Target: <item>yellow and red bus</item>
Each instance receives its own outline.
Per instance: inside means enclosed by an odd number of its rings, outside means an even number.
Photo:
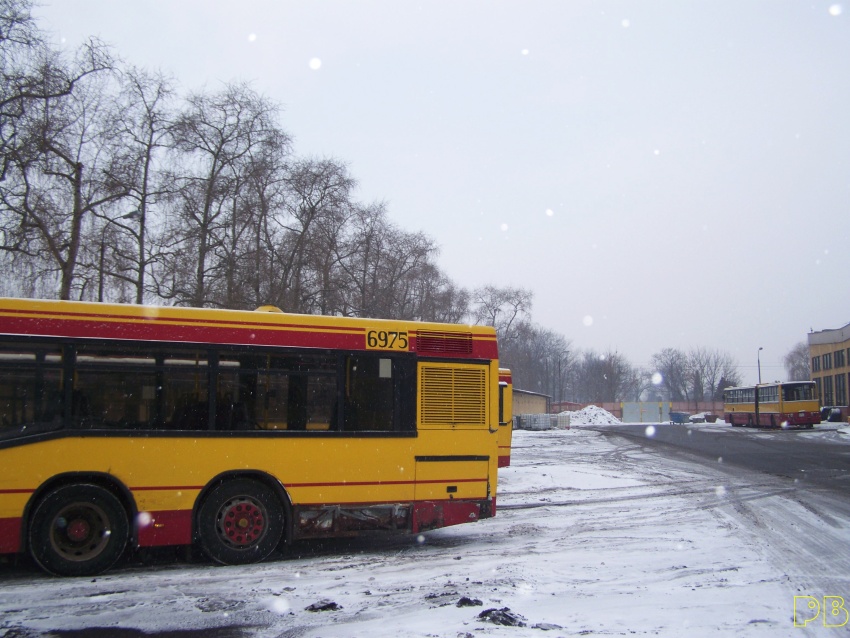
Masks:
[[[499,431],[498,442],[499,454],[498,467],[510,467],[513,423],[512,412],[512,375],[509,369],[503,368],[499,370],[499,389],[500,393],[499,404]]]
[[[814,424],[821,422],[819,399],[815,383],[811,381],[760,384],[755,386],[728,388],[724,390],[724,420],[734,426],[783,427],[805,427],[812,428]]]
[[[110,568],[129,548],[197,544],[215,563],[240,564],[265,560],[279,545],[304,538],[349,535],[370,529],[415,533],[495,515],[499,442],[499,372],[496,333],[491,327],[285,314],[265,306],[262,312],[0,299],[0,554],[28,552],[42,569],[58,575],[92,575]]]

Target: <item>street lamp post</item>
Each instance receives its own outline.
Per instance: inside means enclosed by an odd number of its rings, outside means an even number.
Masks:
[[[763,349],[763,347],[759,347],[758,350],[757,354],[758,376],[758,383],[761,384],[761,378],[760,357],[760,353]]]
[[[562,381],[562,365],[561,356],[559,353],[558,364],[558,378],[557,397],[557,401],[560,405],[562,399],[561,395]]]
[[[563,350],[558,353],[558,377],[557,398],[557,402],[560,404],[563,400],[563,382],[562,365],[564,357],[568,354],[569,350]]]

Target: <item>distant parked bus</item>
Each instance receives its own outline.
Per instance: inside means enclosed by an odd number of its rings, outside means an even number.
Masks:
[[[513,428],[512,405],[512,377],[510,369],[499,369],[499,390],[500,394],[499,403],[499,431],[498,440],[499,454],[498,467],[506,467],[510,465],[511,457],[512,433]]]
[[[793,427],[803,426],[810,428],[821,421],[818,393],[814,381],[773,383],[744,387],[736,387],[724,389],[724,420],[734,426]]]
[[[495,330],[491,327],[285,314],[271,308],[259,312],[0,299],[0,553],[28,552],[45,571],[61,575],[93,575],[110,568],[129,546],[168,546],[196,544],[216,563],[241,564],[263,560],[280,544],[304,538],[351,535],[368,529],[413,533],[490,517],[495,514],[500,432],[499,416],[500,378]]]

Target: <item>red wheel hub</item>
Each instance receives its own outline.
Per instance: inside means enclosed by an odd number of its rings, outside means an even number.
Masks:
[[[256,542],[262,535],[265,529],[265,519],[263,510],[250,500],[238,500],[226,504],[222,511],[221,524],[221,531],[230,544],[240,547],[247,547]]]
[[[65,559],[80,562],[94,559],[102,553],[109,543],[111,532],[111,520],[100,504],[75,501],[70,503],[57,512],[51,523],[50,542],[53,549]]]
[[[86,520],[78,518],[78,519],[73,520],[68,524],[66,532],[70,540],[77,542],[81,542],[88,538],[91,532],[91,528],[89,524]]]

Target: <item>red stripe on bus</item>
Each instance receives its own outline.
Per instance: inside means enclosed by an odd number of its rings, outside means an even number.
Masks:
[[[397,485],[417,485],[448,483],[464,483],[487,482],[487,477],[477,478],[453,479],[449,478],[445,479],[390,481],[352,481],[305,483],[284,483],[284,487],[288,489],[297,488],[332,487],[351,487]],[[142,491],[162,491],[201,490],[204,486],[138,486],[130,488],[131,492]]]
[[[448,483],[458,483],[487,482],[487,477],[482,478],[454,479],[443,479],[400,481],[342,482],[316,483],[286,483],[285,488],[328,487],[365,486],[400,485],[418,485]]]
[[[12,518],[0,518],[0,554],[15,553],[21,551],[21,524],[22,520],[19,516]]]
[[[187,545],[192,543],[192,509],[178,510],[144,512],[139,516],[138,537],[138,545],[146,547],[153,546]]]
[[[87,319],[60,319],[45,313],[45,318],[18,317],[0,314],[0,332],[11,334],[55,336],[78,338],[109,338],[127,340],[224,344],[289,347],[311,347],[348,350],[366,350],[365,328],[318,325],[272,324],[237,321],[190,320],[174,318],[133,318],[117,317],[115,321],[96,321],[97,315],[79,315]],[[498,351],[495,338],[473,338],[472,354],[446,353],[442,356],[460,358],[496,358]],[[102,318],[114,318],[110,314]]]
[[[102,323],[94,321],[67,321],[52,319],[29,320],[15,318],[3,322],[2,333],[73,337],[92,337],[130,340],[176,342],[195,342],[199,343],[305,347],[319,347],[336,349],[365,350],[365,334],[322,333],[318,329],[301,331],[287,330],[274,330],[225,327],[216,326],[174,325],[160,325],[149,323]],[[33,327],[33,321],[37,321],[38,325]]]
[[[484,478],[446,479],[387,481],[352,481],[312,483],[285,483],[284,487],[289,488],[330,487],[400,485],[408,485],[446,483],[458,483],[485,482],[488,478]],[[131,492],[152,491],[183,491],[202,490],[205,486],[199,485],[182,486],[176,485],[174,486],[134,486],[129,488]],[[32,494],[36,490],[27,488],[0,489],[0,495],[13,494]]]
[[[189,490],[201,490],[205,486],[141,486],[137,487],[131,487],[130,490],[133,491],[164,491],[168,490],[172,491]]]
[[[24,315],[23,320],[29,319],[41,323],[44,319],[34,319],[28,315],[36,315],[50,318],[55,321],[72,321],[105,319],[130,324],[140,322],[150,323],[157,322],[179,324],[184,326],[194,324],[216,325],[230,327],[235,326],[253,327],[277,329],[295,329],[358,332],[365,333],[367,328],[354,326],[313,325],[292,323],[247,321],[235,319],[205,319],[188,316],[180,317],[108,314],[104,313],[75,312],[65,311],[61,312],[51,311],[25,310],[6,309],[0,312],[0,316],[7,315]],[[97,325],[103,325],[101,321]]]

